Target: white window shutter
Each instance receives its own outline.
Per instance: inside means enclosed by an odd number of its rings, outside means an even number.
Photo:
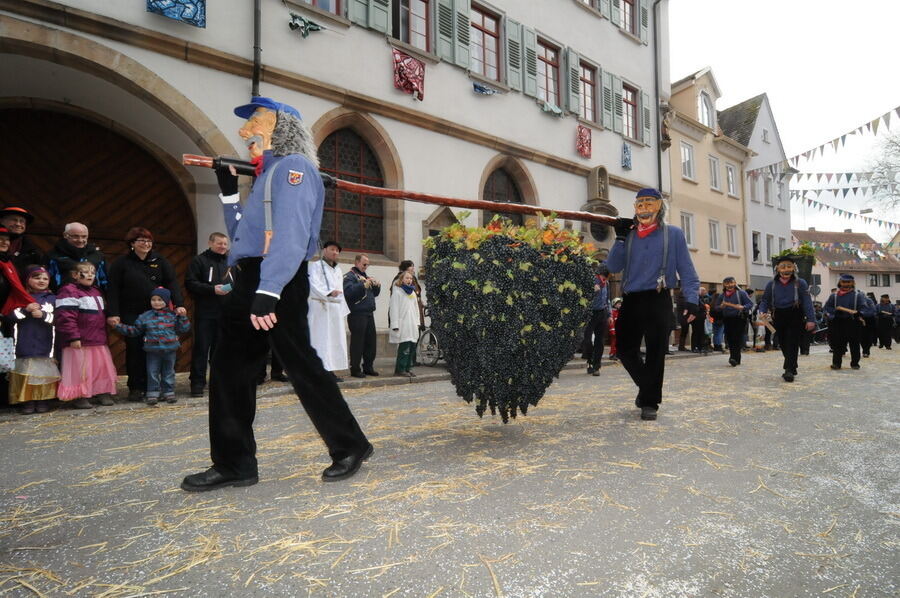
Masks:
[[[437,54],[441,59],[454,62],[454,11],[453,0],[437,0]],[[353,0],[354,3],[359,0]]]
[[[568,111],[579,116],[581,110],[580,87],[580,56],[571,48],[567,48],[566,52],[568,94],[566,94]]]
[[[611,19],[611,15],[610,0],[599,0],[599,10],[602,16],[606,17],[607,19]]]
[[[652,134],[652,111],[653,107],[650,101],[650,95],[646,93],[642,92],[641,97],[640,115],[643,131],[643,143],[648,146],[651,144]]]
[[[649,0],[639,0],[638,18],[640,19],[639,25],[640,37],[641,41],[645,44],[648,44],[649,34],[649,11],[648,4]]]
[[[536,33],[533,29],[523,26],[524,54],[524,73],[523,92],[527,95],[533,97],[537,97],[537,38]]]
[[[368,0],[368,27],[374,30],[384,33],[388,33],[391,25],[391,0]]]
[[[623,85],[622,81],[619,77],[613,76],[612,79],[613,103],[613,130],[618,133],[622,133],[624,116],[623,111]]]
[[[621,28],[621,0],[611,0],[611,6],[610,19],[613,24]]]
[[[348,17],[350,21],[361,26],[368,27],[368,0],[349,0],[348,11]]]
[[[454,6],[455,26],[454,30],[455,44],[455,62],[457,65],[467,69],[470,68],[470,39],[471,15],[470,0],[454,0]]]
[[[612,78],[612,74],[606,71],[601,72],[602,90],[602,123],[605,128],[610,129],[613,127],[613,101]]]
[[[505,22],[506,36],[506,69],[507,85],[511,88],[518,91],[522,91],[523,57],[523,41],[522,26],[517,22],[507,18]]]

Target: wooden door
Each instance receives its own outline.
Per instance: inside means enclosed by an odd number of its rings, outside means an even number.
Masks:
[[[196,229],[193,214],[180,186],[164,167],[140,146],[111,130],[89,121],[58,112],[18,108],[0,110],[0,181],[0,204],[24,207],[36,217],[26,234],[45,253],[60,239],[66,222],[78,221],[89,227],[91,242],[101,247],[109,265],[129,250],[122,238],[131,226],[143,226],[154,234],[154,247],[174,265],[183,292],[183,278],[196,246]],[[110,337],[113,356],[120,373],[124,372],[124,346],[119,335],[111,331]],[[179,372],[189,368],[191,338],[183,338],[177,366]]]

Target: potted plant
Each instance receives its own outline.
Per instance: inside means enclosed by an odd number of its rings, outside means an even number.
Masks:
[[[798,277],[803,279],[809,284],[811,284],[812,278],[812,271],[815,261],[815,248],[810,242],[803,242],[797,247],[787,249],[773,256],[772,261],[773,272],[779,258],[788,255],[793,256],[797,265]]]

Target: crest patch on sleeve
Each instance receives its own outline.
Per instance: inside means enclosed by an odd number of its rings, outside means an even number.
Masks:
[[[288,170],[288,183],[291,185],[297,185],[301,184],[303,179],[304,173],[299,171],[293,170]]]

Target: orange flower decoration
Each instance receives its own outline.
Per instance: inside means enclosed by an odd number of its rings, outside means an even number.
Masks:
[[[548,229],[544,231],[542,238],[543,244],[549,245],[553,243],[555,239],[555,235],[553,231]]]

